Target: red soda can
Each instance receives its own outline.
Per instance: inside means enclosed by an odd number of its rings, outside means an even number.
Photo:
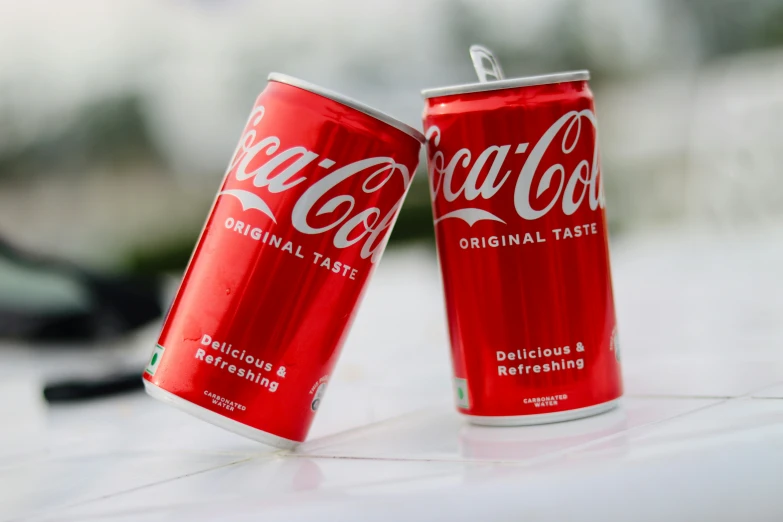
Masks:
[[[435,231],[444,288],[455,380],[456,408],[473,423],[491,425],[523,425],[569,420],[603,412],[615,406],[622,393],[619,349],[610,268],[607,229],[594,104],[586,71],[504,80],[499,67],[491,74],[500,80],[422,91],[426,101],[424,120]]]
[[[289,448],[304,440],[368,281],[382,253],[417,166],[423,135],[411,127],[360,103],[295,78],[273,73],[266,88],[258,97],[182,280],[143,378],[147,393],[205,420],[239,434],[278,447]]]

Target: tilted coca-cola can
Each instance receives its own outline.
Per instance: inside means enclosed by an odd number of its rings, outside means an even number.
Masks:
[[[143,376],[147,392],[196,416],[247,437],[279,447],[291,447],[305,439],[368,280],[380,258],[416,168],[423,136],[412,128],[358,102],[297,79],[273,73],[251,113]]]
[[[586,71],[485,82],[422,91],[426,101],[424,120],[434,222],[445,297],[455,379],[454,386],[458,411],[475,423],[493,425],[534,424],[572,419],[599,413],[613,407],[622,393],[619,348],[610,269],[607,226],[594,104]]]

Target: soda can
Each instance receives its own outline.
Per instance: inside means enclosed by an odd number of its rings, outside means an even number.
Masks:
[[[184,275],[143,378],[148,393],[202,419],[239,434],[281,448],[290,448],[304,440],[322,399],[333,368],[368,281],[382,253],[417,166],[423,135],[413,128],[359,102],[295,78],[273,73],[256,101]]]
[[[424,123],[436,240],[443,282],[453,364],[456,408],[473,423],[488,425],[525,425],[569,420],[603,412],[614,407],[622,394],[620,356],[611,278],[607,226],[594,104],[587,70],[506,80],[489,50],[471,49],[480,79],[490,81],[425,90]]]

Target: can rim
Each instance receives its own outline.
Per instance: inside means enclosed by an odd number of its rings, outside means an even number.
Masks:
[[[420,92],[425,99],[442,96],[480,92],[501,90],[513,88],[534,86],[575,81],[584,81],[589,80],[590,75],[588,70],[578,70],[559,73],[515,78],[486,82],[461,84],[435,88],[425,89]]]
[[[268,75],[267,80],[290,85],[316,94],[332,100],[345,106],[363,113],[377,120],[387,124],[397,129],[414,138],[422,144],[426,142],[424,134],[407,124],[383,112],[349,97],[300,79],[281,73],[273,72]]]

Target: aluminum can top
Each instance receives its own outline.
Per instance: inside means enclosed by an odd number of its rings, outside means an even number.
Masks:
[[[424,136],[421,132],[399,120],[381,111],[347,96],[338,93],[303,80],[280,73],[273,72],[268,75],[268,81],[272,81],[287,84],[313,93],[335,101],[345,106],[363,113],[377,120],[387,124],[407,134],[423,144],[426,141]]]
[[[496,91],[516,88],[579,81],[587,81],[590,77],[589,71],[585,70],[579,70],[553,74],[523,77],[486,82],[481,82],[462,84],[428,89],[422,90],[422,96],[426,99],[453,95],[492,91]]]

